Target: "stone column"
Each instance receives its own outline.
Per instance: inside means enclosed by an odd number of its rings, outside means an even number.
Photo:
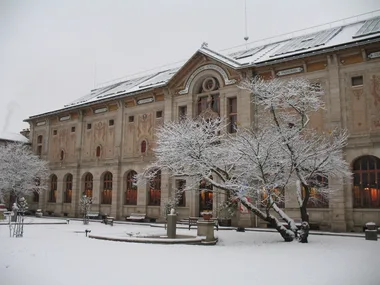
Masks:
[[[63,212],[63,194],[64,184],[63,179],[58,179],[57,184],[57,192],[56,201],[55,210],[55,214],[63,215],[62,210]]]
[[[111,210],[111,215],[118,219],[123,219],[122,214],[122,208],[124,203],[123,198],[123,181],[122,164],[123,144],[124,132],[127,126],[124,126],[125,120],[125,106],[123,100],[119,100],[118,105],[117,115],[115,120],[116,126],[115,126],[119,131],[115,131],[115,157],[117,161],[117,167],[115,167],[114,172],[115,181],[113,181],[112,203]]]
[[[80,170],[81,161],[82,145],[84,125],[83,118],[83,112],[79,111],[78,123],[76,127],[76,137],[75,156],[77,160],[76,171],[76,173],[73,178],[73,183],[72,206],[72,210],[75,217],[79,217],[80,216],[79,201],[83,191],[84,191],[82,183],[81,174],[81,168]]]
[[[325,96],[328,113],[328,121],[327,128],[332,129],[336,127],[344,127],[342,120],[342,112],[345,112],[344,104],[342,105],[340,84],[340,80],[345,80],[340,78],[339,73],[339,64],[337,54],[327,56],[328,62],[328,71],[329,85]],[[345,207],[345,199],[343,183],[343,179],[329,179],[329,183],[333,189],[337,189],[330,199],[329,201],[329,205],[331,213],[331,231],[347,231]]]
[[[119,191],[120,193],[120,189],[119,185],[121,184],[120,181],[119,170],[119,166],[116,166],[113,170],[114,176],[113,174],[112,183],[112,198],[111,205],[110,216],[117,218],[115,219],[119,219],[121,218],[120,215],[119,206],[121,202],[120,196]]]
[[[343,179],[339,178],[330,178],[329,181],[330,186],[332,189],[336,189],[336,191],[330,195],[329,204],[331,216],[331,230],[335,232],[345,232],[347,229],[345,210],[345,204],[344,200],[345,200],[344,194]]]

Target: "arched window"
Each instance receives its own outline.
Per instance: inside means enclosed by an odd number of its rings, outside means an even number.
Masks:
[[[71,203],[72,199],[72,190],[73,176],[72,174],[68,174],[66,175],[65,184],[64,202],[65,203]]]
[[[97,146],[96,151],[96,157],[100,157],[101,155],[101,147],[99,146]]]
[[[137,173],[133,170],[129,172],[128,173],[126,177],[126,187],[125,198],[126,196],[125,203],[127,205],[137,205],[137,187],[135,184],[135,175],[137,175]]]
[[[374,156],[364,156],[354,161],[353,168],[354,177],[353,186],[353,208],[380,208],[380,159]]]
[[[147,144],[145,140],[144,139],[141,143],[141,153],[145,153],[146,152]]]
[[[161,199],[161,171],[157,171],[157,172],[154,178],[150,181],[149,186],[149,205],[158,206],[160,205]]]
[[[103,179],[103,183],[102,200],[102,204],[111,204],[112,200],[112,181],[113,177],[112,173],[108,172],[107,171],[104,175]]]
[[[85,176],[84,185],[84,193],[82,193],[88,197],[92,197],[93,195],[93,175],[91,173],[87,173]]]
[[[38,144],[42,144],[43,136],[41,135],[40,134],[37,138],[37,142]]]
[[[56,202],[57,190],[57,176],[53,174],[51,177],[50,184],[49,198],[49,202],[54,203]]]

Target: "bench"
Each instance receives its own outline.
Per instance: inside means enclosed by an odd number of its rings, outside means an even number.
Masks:
[[[130,216],[129,216],[124,219],[131,221],[140,221],[144,222],[145,221],[147,217],[146,218],[146,214],[142,213],[131,213]]]
[[[115,218],[114,217],[106,216],[103,220],[103,221],[105,225],[109,225],[113,226],[113,222]]]
[[[188,221],[189,231],[191,227],[192,226],[197,226],[197,221],[201,218],[199,217],[189,217]],[[214,226],[218,232],[218,227],[219,227],[218,223],[218,219],[216,218],[211,218],[210,221],[211,219],[214,223]]]
[[[89,218],[92,219],[90,218],[96,219],[94,218],[99,218],[100,214],[99,212],[88,212],[87,214],[88,218]]]

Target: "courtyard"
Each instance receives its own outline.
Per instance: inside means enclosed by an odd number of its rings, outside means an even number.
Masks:
[[[24,238],[10,238],[8,226],[0,224],[0,284],[9,285],[27,284],[34,285],[57,284],[90,284],[94,285],[113,284],[265,284],[308,284],[353,284],[372,285],[379,284],[380,244],[375,241],[367,241],[359,237],[345,237],[310,235],[308,244],[301,244],[297,242],[284,243],[278,233],[249,231],[239,232],[232,230],[221,230],[214,233],[219,239],[217,246],[174,245],[146,244],[108,241],[86,238],[84,231],[89,228],[92,235],[123,237],[130,235],[166,234],[164,229],[147,226],[128,224],[117,224],[110,226],[95,222],[85,226],[79,221],[71,221],[67,224],[24,225]],[[177,234],[196,235],[196,229],[178,229]],[[53,219],[32,219],[32,221],[54,222]]]

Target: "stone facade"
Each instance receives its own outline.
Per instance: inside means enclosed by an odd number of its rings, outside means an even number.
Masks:
[[[255,118],[255,106],[250,103],[250,95],[247,91],[239,89],[236,85],[244,78],[259,75],[264,78],[277,77],[305,77],[313,82],[321,84],[325,92],[326,109],[312,115],[311,127],[325,132],[337,127],[348,129],[350,136],[348,144],[345,150],[346,160],[351,163],[361,156],[368,155],[380,158],[380,58],[369,58],[367,54],[380,51],[380,42],[373,42],[368,44],[342,49],[321,51],[317,54],[309,53],[297,58],[287,57],[282,60],[245,68],[234,68],[222,61],[198,52],[165,84],[139,93],[128,94],[116,99],[101,100],[31,117],[27,120],[30,124],[30,137],[34,151],[50,162],[52,172],[57,178],[57,186],[55,192],[55,202],[49,202],[50,192],[44,192],[37,203],[31,203],[31,207],[39,208],[60,215],[79,216],[78,204],[80,196],[85,190],[85,177],[88,172],[93,176],[92,193],[94,201],[91,210],[109,214],[119,219],[137,212],[144,213],[153,218],[160,218],[162,209],[160,205],[149,205],[149,187],[139,187],[137,191],[137,200],[135,205],[126,205],[127,175],[129,171],[141,172],[153,158],[154,137],[155,129],[165,121],[176,120],[183,114],[194,117],[199,114],[199,98],[208,94],[219,94],[219,116],[228,116],[230,99],[237,98],[237,120],[239,125],[248,126]],[[354,208],[352,182],[337,179],[328,182],[338,190],[329,200],[328,207],[309,209],[311,222],[319,223],[322,228],[338,231],[361,230],[366,222],[373,221],[380,225],[380,208]],[[186,193],[186,204],[178,209],[180,218],[199,215],[200,207],[200,193]],[[161,178],[161,204],[172,194],[176,182],[163,172]],[[103,204],[101,198],[105,186],[104,177],[106,172],[112,173],[112,204]],[[249,214],[238,213],[233,220],[234,225],[247,226],[259,226],[260,222]],[[290,199],[285,206],[292,217],[299,217],[299,212],[294,200]],[[212,200],[214,212],[217,206],[224,198],[215,194]],[[69,174],[73,174],[71,189],[67,189],[65,178]],[[205,89],[204,82],[211,79],[211,91]],[[67,204],[66,190],[70,190],[71,201]],[[216,86],[212,85],[215,80]]]

